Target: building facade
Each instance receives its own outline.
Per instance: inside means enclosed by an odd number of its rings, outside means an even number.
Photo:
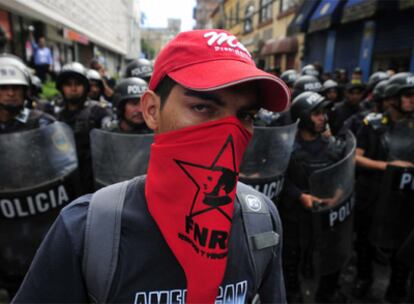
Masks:
[[[28,29],[31,24],[35,29],[35,37],[44,36],[53,53],[54,63],[54,69],[58,72],[62,64],[76,60],[88,65],[93,57],[100,57],[112,73],[118,70],[125,57],[138,57],[140,50],[140,33],[139,24],[140,16],[138,0],[117,1],[101,0],[78,1],[74,0],[38,0],[34,1],[14,0],[0,0],[0,21],[9,38],[8,50],[29,61],[32,51],[30,46]]]
[[[212,28],[212,21],[210,17],[210,16],[220,2],[219,0],[197,0],[196,6],[194,7],[193,14],[193,19],[195,19],[195,25],[194,29],[205,29]]]
[[[300,41],[295,37],[287,37],[287,30],[290,23],[294,17],[297,9],[301,2],[300,0],[224,0],[216,7],[211,16],[214,27],[226,29],[238,37],[238,38],[252,54],[258,66],[270,72],[277,74],[287,69],[299,67],[300,49]]]
[[[391,1],[371,0],[320,0],[315,2],[314,11],[306,15],[305,23],[301,30],[306,36],[303,64],[318,62],[323,66],[325,72],[332,73],[339,68],[347,70],[348,75],[357,67],[362,68],[363,78],[366,82],[369,76],[375,71],[393,69],[397,71],[414,71],[414,21],[412,17],[414,12],[414,0],[395,0]]]
[[[144,54],[149,59],[154,59],[161,49],[180,32],[181,24],[181,19],[176,19],[171,18],[167,20],[167,28],[150,28],[152,27],[145,28],[145,27],[141,29],[141,34],[143,42],[151,49],[153,54]]]

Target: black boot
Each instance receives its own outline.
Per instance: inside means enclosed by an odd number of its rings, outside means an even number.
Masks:
[[[313,252],[311,248],[304,252],[304,256],[301,269],[302,276],[306,279],[310,279],[314,277],[314,273],[313,256]]]
[[[391,273],[390,282],[385,295],[386,300],[391,303],[403,303],[407,295],[407,285],[409,274],[409,270],[406,266],[399,262],[394,259],[391,263]]]
[[[321,276],[317,290],[315,296],[315,302],[320,303],[347,303],[348,301],[347,297],[342,293],[340,292],[338,284],[339,276],[341,271],[338,271],[331,274]]]
[[[302,303],[303,299],[299,277],[299,270],[300,254],[299,250],[292,249],[290,250],[285,250],[284,255],[283,261],[284,265],[284,275],[286,291],[286,297],[288,303]]]
[[[354,283],[352,294],[355,298],[360,299],[364,298],[370,290],[373,282],[373,261],[375,252],[375,248],[367,242],[363,243],[360,243],[356,245],[357,259],[356,267],[357,269],[357,276]]]

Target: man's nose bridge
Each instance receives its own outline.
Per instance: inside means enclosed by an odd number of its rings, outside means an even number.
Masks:
[[[6,88],[7,95],[15,95],[15,93],[17,90],[17,89],[11,86],[10,86]]]

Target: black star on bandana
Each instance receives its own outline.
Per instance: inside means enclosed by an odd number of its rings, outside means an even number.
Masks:
[[[196,187],[196,190],[189,214],[190,219],[214,210],[218,211],[227,219],[231,222],[232,216],[225,211],[222,207],[232,203],[233,199],[230,195],[236,187],[237,181],[237,169],[235,157],[233,138],[229,136],[221,149],[211,164],[212,165],[201,165],[179,160],[174,160]],[[232,168],[228,168],[229,164],[232,164]]]

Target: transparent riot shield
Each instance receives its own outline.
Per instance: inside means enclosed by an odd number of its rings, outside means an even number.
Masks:
[[[23,132],[0,135],[0,265],[0,276],[4,278],[23,276],[27,270],[38,246],[61,209],[78,196],[77,185],[77,172],[78,164],[73,135],[71,129],[63,123],[56,122],[45,127]]]
[[[307,214],[309,227],[302,226],[302,230],[306,231],[305,235],[309,237],[306,245],[310,247],[313,254],[313,260],[315,267],[321,275],[328,274],[341,269],[351,256],[352,250],[353,224],[353,212],[354,206],[353,197],[353,193],[355,166],[355,155],[356,141],[354,136],[348,131],[346,138],[346,146],[345,157],[337,163],[322,169],[314,171],[309,178],[310,194],[322,199],[322,203],[316,206]]]
[[[240,170],[239,181],[246,183],[276,202],[283,185],[284,178],[284,174],[288,166],[297,130],[297,123],[284,126],[272,127],[254,127],[254,135],[244,155]]]
[[[96,188],[98,188],[122,181],[124,181],[140,175],[146,174],[149,160],[150,151],[150,147],[153,141],[153,134],[129,134],[93,129],[90,134],[93,169]]]
[[[386,168],[379,190],[379,197],[373,219],[373,223],[371,228],[370,239],[374,245],[384,248],[393,249],[399,248],[408,236],[409,232],[414,229],[414,168],[407,168],[392,166],[391,165]],[[398,160],[408,161],[414,163],[414,119],[399,121],[391,131],[384,134],[383,139],[388,149],[389,161]]]

